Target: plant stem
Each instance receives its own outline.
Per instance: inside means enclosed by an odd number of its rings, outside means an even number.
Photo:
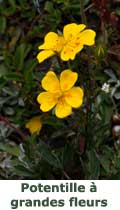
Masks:
[[[80,1],[80,12],[82,20],[82,24],[83,22],[86,26],[87,24],[87,22],[84,8],[84,3],[83,2],[85,1],[81,0]]]
[[[11,124],[9,120],[5,117],[4,118],[1,114],[0,117],[0,121],[4,122],[7,126],[13,129],[20,135],[23,140],[27,139],[26,138],[26,137],[22,131],[18,128],[17,128],[13,125]]]
[[[63,171],[64,176],[69,180],[71,180],[71,179],[65,171]]]
[[[101,20],[101,28],[103,39],[103,45],[106,46],[107,39],[106,34],[105,24],[103,20]]]
[[[62,71],[63,65],[62,67],[62,63],[59,57],[60,56],[56,56],[57,60],[58,63]]]

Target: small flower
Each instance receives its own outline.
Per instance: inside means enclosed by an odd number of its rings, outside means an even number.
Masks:
[[[35,133],[39,134],[40,131],[42,127],[42,123],[39,116],[36,116],[32,118],[26,123],[25,128],[26,126],[27,130],[28,128],[31,134]]]
[[[109,93],[110,91],[110,85],[106,83],[104,83],[101,89],[103,91],[106,93]]]
[[[58,79],[56,75],[53,71],[49,71],[46,75],[42,80],[42,86],[45,91],[39,94],[37,98],[37,100],[40,105],[40,109],[44,112],[46,112],[50,110],[55,107],[55,115],[59,118],[63,118],[69,116],[72,112],[72,107],[75,108],[77,108],[81,106],[83,102],[83,90],[79,87],[73,87],[76,81],[77,81],[78,75],[76,72],[73,72],[69,69],[68,69],[61,72],[60,77],[60,79]]]
[[[116,137],[120,136],[120,125],[115,125],[112,130],[112,133],[114,137]]]
[[[38,47],[40,48],[38,49],[43,50],[37,56],[37,58],[40,63],[46,59],[58,53],[63,61],[68,61],[69,59],[74,60],[77,53],[81,51],[83,49],[84,45],[86,45],[90,46],[94,44],[95,40],[96,33],[93,30],[89,29],[84,30],[86,26],[87,25],[82,24],[78,24],[73,23],[66,25],[63,29],[63,35],[61,35],[61,36],[53,32],[49,32],[45,37],[44,43]]]
[[[60,52],[63,47],[64,42],[64,38],[53,32],[49,32],[45,37],[44,43],[41,45],[39,47],[40,50],[44,50],[40,52],[37,56],[37,58],[40,63],[44,61],[46,59],[56,54],[56,53],[60,53]]]
[[[86,26],[87,25],[82,24],[78,24],[73,23],[66,25],[63,30],[63,36],[65,40],[65,43],[63,48],[62,48],[60,56],[62,60],[66,61],[70,60],[68,59],[74,60],[77,53],[81,51],[83,49],[84,45],[86,45],[90,46],[94,44],[95,40],[96,33],[93,30],[89,29],[84,30]]]

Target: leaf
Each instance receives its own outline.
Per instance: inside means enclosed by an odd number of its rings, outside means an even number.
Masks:
[[[48,0],[45,4],[45,5],[44,9],[48,12],[52,14],[54,11],[53,3],[49,1]]]
[[[63,149],[63,153],[61,157],[64,168],[68,167],[66,168],[68,168],[70,163],[73,161],[74,152],[73,147],[73,145],[68,144],[67,143]]]
[[[5,86],[6,82],[3,77],[0,77],[0,92],[1,90],[4,86]]]
[[[112,78],[112,80],[117,81],[116,75],[114,73],[111,69],[105,69],[104,71],[108,76]]]
[[[9,101],[10,98],[11,100],[11,97],[9,96],[7,97],[0,97],[0,104],[2,107],[5,103]]]
[[[14,8],[16,8],[16,4],[15,0],[8,0],[10,5]]]
[[[26,81],[31,82],[29,81],[33,81],[34,77],[33,79],[33,70],[35,70],[35,68],[38,63],[36,59],[31,59],[33,60],[29,60],[29,61],[25,63],[24,68],[24,76],[26,80]]]
[[[111,164],[114,159],[114,153],[112,149],[113,148],[111,148],[107,146],[103,145],[102,149],[101,147],[102,152],[103,153],[99,155],[99,159],[100,163],[104,169],[108,174],[111,172],[111,167],[112,165]]]
[[[6,75],[8,72],[6,67],[2,64],[0,66],[0,77]]]
[[[51,165],[57,168],[62,169],[62,163],[61,165],[60,161],[54,153],[53,155],[53,153],[48,147],[48,146],[41,142],[39,148],[40,153],[43,158],[44,159]]]
[[[0,150],[1,150],[10,154],[14,156],[17,156],[17,158],[20,154],[20,150],[18,146],[13,146],[6,144],[0,144]]]
[[[7,80],[17,81],[22,82],[23,80],[23,79],[22,75],[20,75],[16,73],[13,72],[11,73],[6,74],[4,78]]]
[[[54,117],[48,116],[49,117],[44,117],[44,114],[42,119],[43,123],[43,124],[50,125],[54,127],[55,128],[66,128],[64,121],[61,121]]]
[[[31,45],[30,45],[23,43],[17,47],[15,54],[15,59],[14,57],[15,63],[15,65],[17,69],[22,70],[23,69],[24,61],[24,60],[31,49]]]
[[[90,169],[90,177],[89,178],[94,180],[99,178],[100,170],[100,165],[99,160],[97,156],[95,151],[93,150],[89,151],[88,151],[87,155],[88,154],[89,165]]]
[[[110,173],[110,160],[109,160],[104,156],[100,158],[100,162],[102,166],[107,173]]]
[[[120,92],[118,92],[114,94],[114,97],[118,100],[120,100]]]
[[[116,8],[115,13],[120,16],[120,8],[118,8],[120,7]]]
[[[15,114],[15,110],[11,107],[5,107],[4,111],[6,115],[10,115],[11,116]]]
[[[15,171],[13,172],[20,176],[31,177],[33,176],[33,173],[28,169],[21,165],[16,165],[18,166],[14,166],[12,170]]]
[[[1,16],[0,19],[0,33],[3,34],[4,34],[6,27],[6,23],[7,25],[6,20],[7,19],[3,16]]]
[[[19,93],[19,92],[18,88],[17,88],[13,86],[9,87],[11,86],[7,87],[7,86],[3,88],[3,92],[8,95],[10,96],[17,97]]]

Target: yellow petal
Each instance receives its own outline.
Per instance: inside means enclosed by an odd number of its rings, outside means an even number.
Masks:
[[[57,104],[55,108],[55,113],[58,118],[64,118],[68,116],[72,113],[72,107],[68,104],[65,102],[64,98],[61,98]]]
[[[58,100],[58,96],[55,94],[47,92],[43,92],[39,94],[37,98],[38,103],[41,104],[40,109],[44,112],[46,112],[52,109],[56,104]]]
[[[62,49],[65,43],[65,40],[63,36],[59,36],[58,39],[57,43],[56,41],[56,46],[54,46],[54,51],[58,52],[59,53]]]
[[[42,52],[38,53],[37,58],[39,62],[40,63],[44,61],[46,59],[54,55],[55,53],[51,50],[43,50]]]
[[[53,71],[49,71],[44,78],[43,78],[41,83],[42,83],[43,90],[44,88],[45,90],[50,92],[53,93],[60,91],[60,84],[58,79],[56,75]]]
[[[56,44],[58,41],[59,36],[55,33],[54,32],[50,32],[45,36],[44,43],[37,48],[42,49],[53,49],[56,45]]]
[[[60,78],[60,85],[61,89],[63,92],[68,90],[72,88],[75,83],[78,77],[78,74],[76,72],[72,72],[72,71],[68,69],[66,70],[65,70],[61,73]]]
[[[72,47],[75,52],[78,53],[80,51],[82,51],[80,50],[84,47],[83,46],[80,41],[79,35],[77,36],[68,43],[68,46]]]
[[[86,27],[84,24],[78,24],[80,25],[73,23],[66,25],[63,30],[63,34],[66,41],[67,41],[72,38],[74,37]]]
[[[93,30],[87,29],[89,30],[84,30],[84,31],[80,33],[79,38],[79,39],[81,43],[81,44],[90,46],[94,44],[95,42],[95,38],[96,34]]]
[[[63,61],[68,61],[69,59],[74,60],[77,53],[82,50],[83,46],[75,46],[75,44],[73,43],[71,43],[71,46],[69,45],[64,46],[63,50],[61,52],[60,56]]]
[[[63,50],[61,52],[60,56],[63,61],[68,61],[69,59],[74,60],[76,55],[76,51],[74,51],[74,49],[68,45],[64,46]]]
[[[79,87],[73,87],[73,88],[67,91],[64,95],[65,100],[68,104],[74,108],[77,108],[81,106],[83,102],[83,90]]]
[[[32,118],[26,123],[25,128],[26,126],[27,130],[28,128],[31,134],[35,133],[39,134],[40,131],[42,127],[42,123],[39,116],[36,116]]]

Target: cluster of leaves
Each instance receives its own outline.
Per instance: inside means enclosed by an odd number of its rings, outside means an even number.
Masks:
[[[70,68],[78,72],[81,84],[83,85],[85,92],[84,104],[82,108],[75,111],[70,117],[60,120],[50,113],[42,114],[36,101],[40,88],[40,82],[47,70],[51,68],[54,62],[55,69],[58,73],[62,70],[54,57],[39,65],[36,59],[38,45],[43,42],[43,37],[47,32],[52,31],[61,30],[65,24],[72,22],[82,23],[80,10],[81,8],[80,1],[76,0],[54,0],[50,1],[36,0],[31,1],[23,0],[7,0],[9,1],[0,0],[0,178],[3,179],[119,179],[120,175],[120,134],[113,132],[114,127],[120,124],[119,116],[120,106],[120,84],[119,80],[120,76],[120,57],[119,32],[117,26],[111,18],[106,22],[106,17],[101,15],[101,11],[99,7],[98,1],[84,0],[84,10],[89,26],[97,32],[96,44],[92,50],[84,49],[74,62],[69,62]],[[32,117],[40,114],[43,126],[39,135],[31,135],[25,127],[26,122]],[[108,13],[119,19],[120,14],[119,7],[119,1],[101,1]],[[106,93],[101,90],[102,85],[106,82],[110,85],[111,93]],[[117,123],[113,120],[115,114],[118,118]],[[63,63],[63,69],[66,69],[66,63]]]

